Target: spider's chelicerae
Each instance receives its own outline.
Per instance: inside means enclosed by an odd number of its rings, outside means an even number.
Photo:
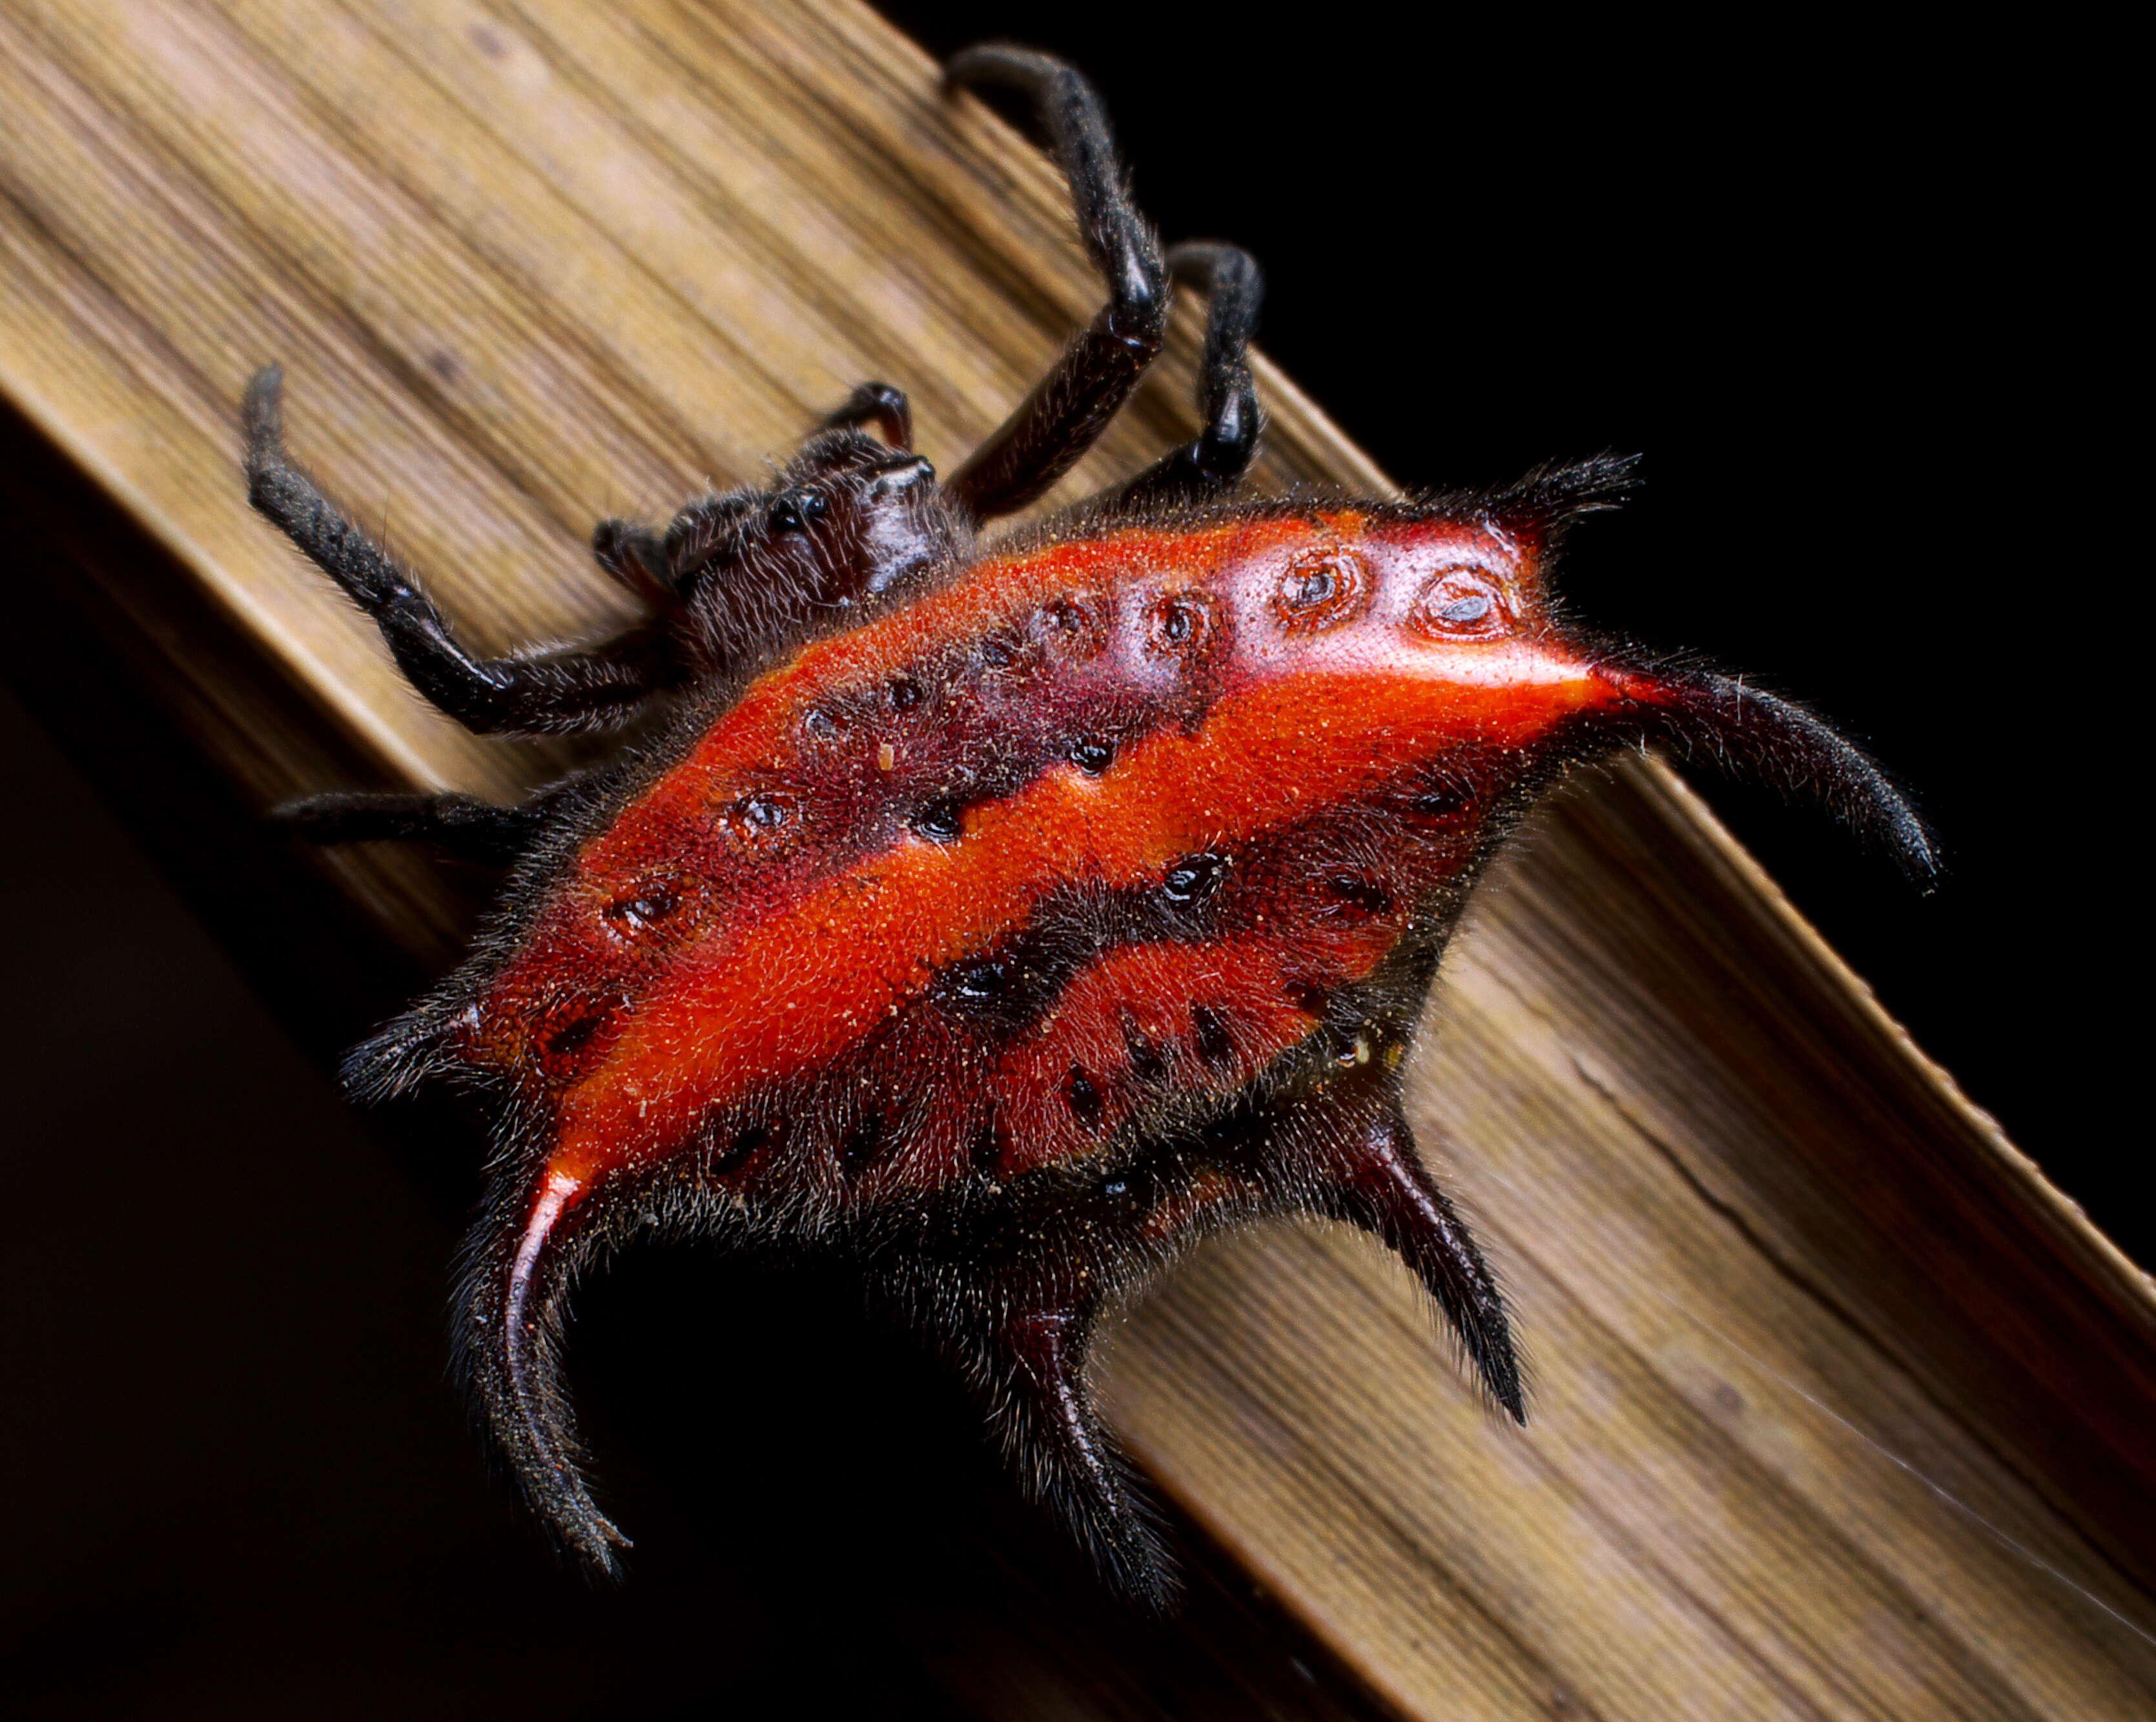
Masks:
[[[1870,761],[1815,717],[1724,678],[1567,630],[1545,591],[1558,537],[1626,485],[1630,464],[1607,459],[1540,469],[1507,489],[1399,501],[1235,500],[1261,423],[1245,354],[1260,290],[1251,260],[1224,245],[1158,246],[1127,199],[1096,97],[1068,66],[1000,45],[960,55],[952,83],[1005,87],[1031,105],[1051,141],[1109,301],[1009,420],[944,480],[911,450],[905,397],[864,384],[767,486],[697,500],[663,533],[607,521],[593,535],[598,561],[650,605],[649,621],[592,648],[475,660],[421,589],[285,457],[275,369],[257,377],[246,402],[251,500],[376,621],[404,673],[440,709],[481,733],[601,730],[671,702],[662,741],[506,808],[457,796],[321,795],[286,812],[318,841],[409,837],[511,869],[501,905],[468,961],[352,1057],[352,1087],[380,1096],[439,1076],[478,1082],[497,1097],[497,1166],[458,1295],[457,1345],[487,1422],[534,1507],[566,1546],[605,1569],[624,1541],[588,1492],[557,1362],[566,1291],[585,1263],[647,1231],[847,1255],[879,1306],[928,1335],[975,1384],[1025,1489],[1060,1512],[1114,1586],[1158,1605],[1173,1581],[1141,1494],[1089,1404],[1084,1356],[1102,1307],[1198,1238],[1256,1216],[1296,1212],[1352,1222],[1399,1253],[1445,1311],[1491,1397],[1519,1417],[1521,1383],[1502,1302],[1472,1238],[1423,1166],[1400,1110],[1402,1055],[1470,885],[1518,814],[1567,763],[1666,737],[1816,796],[1923,874],[1931,858],[1920,823]],[[1207,295],[1199,436],[1133,478],[1048,525],[983,544],[979,528],[1040,499],[1096,438],[1160,347],[1173,281]]]

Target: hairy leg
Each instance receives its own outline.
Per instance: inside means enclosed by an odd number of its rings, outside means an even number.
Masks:
[[[649,696],[677,678],[664,637],[655,628],[639,628],[589,649],[493,659],[475,659],[456,642],[444,616],[411,577],[321,491],[309,475],[287,460],[282,438],[281,371],[269,366],[254,377],[244,401],[249,500],[375,620],[406,677],[431,703],[478,734],[511,731],[558,733],[613,726],[632,716]]]
[[[969,49],[952,60],[946,75],[952,88],[1005,88],[1022,95],[1034,107],[1070,187],[1077,220],[1089,256],[1109,287],[1110,300],[1009,418],[960,466],[947,482],[954,499],[979,520],[1015,512],[1041,496],[1085,454],[1125,401],[1159,348],[1165,329],[1168,290],[1157,240],[1129,199],[1101,104],[1085,79],[1060,59],[1034,51],[998,44]]]
[[[543,823],[539,803],[506,807],[459,793],[330,792],[287,802],[275,810],[273,817],[311,842],[326,845],[361,841],[413,840],[427,842],[456,858],[483,865],[506,866],[514,862],[537,834]]]
[[[1204,342],[1198,385],[1198,403],[1204,423],[1198,437],[1098,500],[1104,507],[1171,506],[1222,495],[1240,483],[1255,455],[1263,424],[1247,357],[1262,296],[1262,274],[1254,259],[1238,248],[1212,242],[1194,242],[1173,247],[1166,259],[1172,279],[1206,294],[1208,303]]]

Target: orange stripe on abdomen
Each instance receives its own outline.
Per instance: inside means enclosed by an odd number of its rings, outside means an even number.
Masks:
[[[1020,925],[1050,890],[1086,884],[1125,889],[1156,884],[1170,864],[1196,849],[1230,849],[1322,808],[1371,797],[1432,759],[1468,743],[1505,749],[1538,739],[1558,716],[1604,697],[1590,677],[1491,678],[1478,684],[1414,674],[1310,672],[1249,680],[1221,697],[1194,735],[1175,729],[1144,736],[1097,781],[1060,763],[1013,797],[968,809],[959,839],[945,844],[909,837],[747,925],[723,925],[682,951],[627,1017],[598,1065],[562,1096],[556,1167],[583,1178],[613,1166],[651,1163],[682,1146],[703,1116],[764,1087],[813,1074],[917,1005],[938,969],[984,950]]]

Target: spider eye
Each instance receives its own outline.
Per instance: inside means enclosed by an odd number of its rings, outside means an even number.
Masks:
[[[1091,593],[1056,598],[1042,606],[1033,616],[1030,630],[1033,638],[1056,658],[1081,662],[1096,656],[1106,645],[1106,629],[1101,599]]]
[[[1512,633],[1514,623],[1503,588],[1482,569],[1457,566],[1438,573],[1424,588],[1409,619],[1412,629],[1428,637],[1447,639],[1491,639]]]
[[[805,486],[797,486],[779,493],[772,504],[768,517],[772,529],[780,531],[800,531],[822,519],[829,512],[829,501],[820,492]]]

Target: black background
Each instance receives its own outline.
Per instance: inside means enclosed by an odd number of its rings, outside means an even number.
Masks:
[[[1074,59],[1100,84],[1163,235],[1236,239],[1268,268],[1265,347],[1396,476],[1410,484],[1502,480],[1551,455],[1643,450],[1649,484],[1636,504],[1577,537],[1563,583],[1588,618],[1654,643],[1702,648],[1845,724],[1914,788],[1940,834],[1950,872],[1927,898],[1812,814],[1694,779],[1928,1050],[2118,1238],[2147,1260],[2154,1238],[2132,1176],[2147,1133],[2122,1130],[2128,1056],[2112,973],[2133,974],[2135,777],[2118,725],[2139,623],[2123,612],[2133,521],[2104,413],[2119,325],[2107,320],[2105,204],[2069,88],[2076,44],[1942,35],[1810,12],[1745,10],[1690,27],[1530,11],[1419,14],[1336,5],[1278,16],[1158,5],[1075,8],[891,5],[885,10],[937,53],[1013,31]],[[886,1414],[916,1367],[863,1339],[808,1353],[825,1293],[731,1281],[709,1263],[643,1263],[587,1301],[579,1361],[618,1499],[648,1534],[629,1598],[592,1600],[552,1576],[479,1468],[441,1378],[439,1308],[468,1146],[352,1119],[327,1086],[321,1026],[275,1023],[92,789],[187,796],[183,765],[27,623],[7,661],[26,710],[0,702],[10,772],[5,1054],[16,1223],[0,1264],[11,1561],[0,1598],[0,1680],[30,1715],[468,1714],[938,1714],[852,1609],[848,1586],[920,1585],[940,1487],[999,1499],[991,1469],[965,1469],[975,1426],[955,1399]],[[252,884],[207,812],[186,894],[230,939]],[[642,1320],[660,1308],[712,1337],[692,1372],[673,1367]],[[844,1536],[845,1578],[831,1594],[819,1540]],[[811,1511],[783,1499],[813,1473],[825,1494]],[[663,1484],[626,1461],[651,1451]]]

